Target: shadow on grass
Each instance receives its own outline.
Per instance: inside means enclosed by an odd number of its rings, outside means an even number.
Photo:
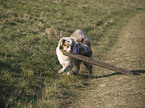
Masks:
[[[93,76],[93,78],[98,79],[98,78],[102,78],[109,77],[117,75],[127,75],[125,74],[120,73],[118,72],[114,72],[116,73],[106,74],[108,75],[97,76]],[[145,70],[130,70],[130,72],[134,73],[131,75],[136,75],[145,74]],[[89,76],[87,75],[78,75],[80,76],[84,79],[89,79]]]
[[[145,70],[131,70],[129,71],[133,73],[133,75],[136,75],[145,74]]]
[[[106,75],[98,76],[94,77],[96,76],[93,77],[97,79],[98,78],[102,78],[109,77],[117,75],[122,75],[122,73],[117,72],[115,73],[108,74]]]
[[[103,78],[106,77],[110,77],[116,75],[124,75],[122,73],[116,72],[115,73],[107,74],[108,75],[97,76],[93,76],[93,79]],[[77,77],[78,76],[85,80],[90,79],[92,78],[89,78],[89,75],[81,75],[83,74],[79,75],[78,73]]]

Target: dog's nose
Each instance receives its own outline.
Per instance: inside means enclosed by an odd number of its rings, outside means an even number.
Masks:
[[[68,54],[70,51],[71,50],[67,50]]]
[[[70,52],[71,50],[70,46],[67,50],[67,52]]]

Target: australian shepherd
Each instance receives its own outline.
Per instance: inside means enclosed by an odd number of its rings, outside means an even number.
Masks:
[[[58,45],[56,49],[56,53],[59,61],[60,63],[63,67],[63,68],[59,70],[59,73],[67,72],[67,74],[70,74],[71,72],[71,70],[75,64],[76,68],[76,69],[74,73],[74,74],[78,74],[79,70],[80,70],[80,66],[81,62],[83,62],[83,63],[88,70],[89,70],[90,74],[90,78],[94,77],[93,76],[93,64],[92,64],[75,59],[71,58],[72,57],[66,56],[62,53],[65,51],[66,51],[70,53],[77,54],[89,57],[92,59],[93,59],[93,54],[91,48],[86,44],[79,42],[75,42],[74,39],[73,39],[70,37],[62,37],[59,41]]]

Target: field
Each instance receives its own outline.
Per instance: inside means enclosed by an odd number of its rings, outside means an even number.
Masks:
[[[57,46],[59,39],[64,36],[71,36],[69,35],[79,28],[86,32],[86,35],[92,39],[92,49],[94,53],[94,57],[100,60],[107,61],[107,58],[110,63],[114,62],[109,59],[115,57],[111,53],[117,50],[111,50],[109,57],[106,56],[106,53],[109,53],[110,49],[114,48],[115,49],[119,49],[118,47],[114,47],[118,38],[121,28],[128,23],[130,19],[138,14],[141,14],[145,12],[145,0],[72,0],[5,0],[0,0],[0,107],[18,107],[27,108],[31,107],[36,108],[48,108],[67,107],[72,104],[76,105],[74,100],[79,99],[81,94],[87,94],[83,97],[87,97],[88,92],[84,89],[94,89],[91,85],[98,81],[97,86],[105,86],[100,83],[106,83],[112,80],[109,76],[118,75],[118,73],[112,73],[108,70],[104,70],[100,68],[95,66],[94,74],[97,76],[92,80],[88,78],[88,73],[83,66],[78,76],[70,75],[61,75],[57,73],[61,67],[56,56],[55,50]],[[143,68],[145,62],[138,62],[143,65],[137,65],[135,61],[131,61],[136,67],[140,72],[144,73],[144,70],[141,71],[140,68],[144,69]],[[113,59],[117,61],[115,65],[120,64],[123,68],[124,64],[129,62],[122,61],[125,59],[119,59],[120,61]],[[98,107],[105,107],[110,101],[106,101],[105,105]],[[118,80],[121,82],[122,75],[119,74],[120,79]],[[124,88],[125,81],[121,83]],[[140,83],[144,86],[143,79]],[[141,91],[144,90],[141,88],[137,88]],[[104,102],[103,100],[99,100],[100,102]],[[124,57],[118,54],[117,56]],[[112,79],[113,83],[116,81]],[[85,103],[79,102],[83,105]],[[145,76],[141,76],[142,79]],[[106,89],[109,89],[107,85]],[[97,105],[101,105],[98,102]],[[139,59],[140,61],[144,59]],[[142,102],[142,99],[139,100]],[[98,97],[100,96],[98,93]],[[130,68],[126,67],[131,70]]]

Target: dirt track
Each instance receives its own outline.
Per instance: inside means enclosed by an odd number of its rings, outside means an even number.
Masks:
[[[94,74],[95,78],[90,80],[89,79],[88,86],[86,86],[79,90],[80,94],[80,96],[71,104],[67,107],[76,108],[141,108],[145,107],[145,14],[139,14],[133,18],[122,28],[116,43],[115,44],[104,56],[106,61],[107,62],[118,66],[124,68],[131,70],[133,72],[138,72],[140,75],[129,76],[123,75],[117,73],[113,73],[112,71],[96,68]],[[103,71],[105,75],[99,76],[98,75],[98,71]]]

